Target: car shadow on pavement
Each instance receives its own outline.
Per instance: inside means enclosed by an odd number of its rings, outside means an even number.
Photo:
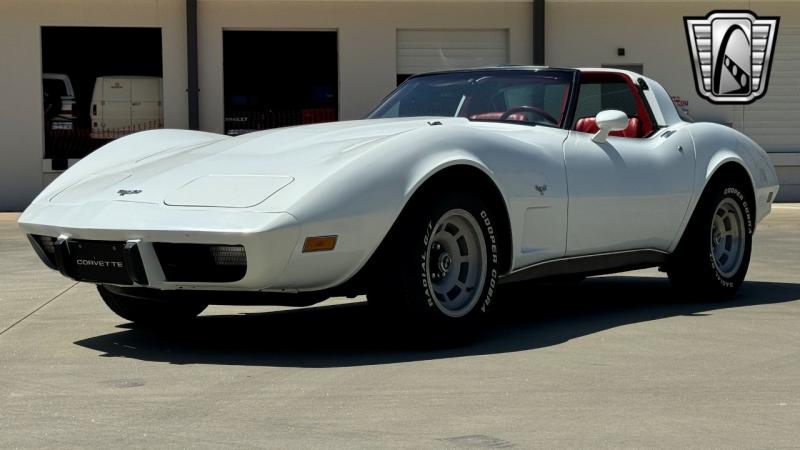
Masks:
[[[459,346],[410,346],[395,338],[397,334],[376,323],[366,303],[314,307],[263,313],[201,316],[189,326],[165,331],[144,330],[121,325],[118,332],[79,340],[75,344],[101,352],[103,357],[121,357],[178,364],[220,364],[288,367],[343,367],[404,362],[522,351],[557,345],[579,337],[625,325],[678,316],[708,316],[721,309],[796,301],[800,301],[800,284],[767,282],[746,282],[735,299],[722,302],[689,301],[679,298],[665,278],[619,276],[590,279],[575,287],[517,286],[506,290],[493,318],[482,335],[473,341]]]

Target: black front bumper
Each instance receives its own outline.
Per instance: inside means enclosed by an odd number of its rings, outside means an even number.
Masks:
[[[80,281],[104,284],[127,285],[147,285],[147,277],[138,246],[138,241],[103,241],[75,240],[62,237],[56,238],[37,235],[28,235],[29,239],[37,254],[47,266],[57,270],[67,277]]]

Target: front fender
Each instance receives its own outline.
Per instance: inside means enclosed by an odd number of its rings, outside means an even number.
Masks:
[[[322,290],[340,285],[348,280],[364,267],[382,242],[412,196],[423,184],[437,173],[450,167],[464,165],[476,168],[493,179],[491,172],[475,155],[465,150],[450,150],[411,161],[397,162],[364,174],[348,165],[306,195],[288,211],[301,223],[301,235],[284,276],[269,288],[270,290],[295,289],[302,286],[303,290]],[[302,253],[304,237],[338,235],[336,248],[334,252]],[[347,179],[354,180],[350,184],[342,181]]]
[[[325,172],[315,179],[304,174],[298,174],[294,183],[277,194],[262,206],[267,209],[280,204],[290,205],[285,209],[301,223],[301,238],[283,278],[269,288],[275,290],[301,288],[308,290],[326,289],[342,284],[358,272],[369,260],[389,231],[414,193],[427,181],[442,171],[455,166],[468,166],[481,171],[495,184],[503,197],[513,230],[522,230],[527,223],[541,233],[558,234],[552,246],[557,256],[563,256],[565,242],[566,189],[562,148],[563,136],[553,131],[542,131],[553,145],[543,145],[521,138],[530,136],[528,129],[511,126],[507,135],[476,130],[466,126],[445,125],[423,128],[386,139],[361,149],[346,162],[338,165],[333,173]],[[335,251],[309,254],[301,252],[304,237],[338,235]],[[522,233],[512,234],[514,264],[520,250],[525,244]],[[537,248],[524,255],[530,259],[547,257]],[[545,197],[533,189],[535,183],[549,187]],[[508,136],[519,130],[518,138]]]
[[[479,170],[492,180],[493,184],[497,187],[507,203],[507,198],[494,174],[480,158],[474,154],[464,149],[457,149],[445,154],[439,154],[429,155],[422,159],[415,162],[411,168],[406,187],[404,199],[406,203],[420,187],[439,173],[446,169],[457,166],[468,166]]]

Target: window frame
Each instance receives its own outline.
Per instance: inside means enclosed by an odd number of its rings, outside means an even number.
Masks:
[[[622,72],[610,71],[581,71],[580,76],[575,85],[574,100],[574,105],[572,111],[572,115],[568,130],[575,131],[575,127],[579,118],[575,116],[581,87],[584,83],[588,84],[592,83],[613,82],[623,81],[628,87],[636,103],[637,117],[642,123],[643,136],[639,139],[644,139],[654,136],[659,127],[656,122],[649,104],[644,97],[642,90],[647,88],[642,79],[638,79],[642,82],[637,84],[630,76]]]
[[[544,124],[509,120],[498,120],[480,119],[479,122],[494,122],[530,126],[543,126],[556,129],[563,129],[569,131],[573,122],[577,96],[577,87],[580,80],[580,70],[576,69],[560,68],[544,68],[494,67],[494,68],[449,70],[430,72],[418,74],[409,77],[383,98],[365,117],[365,119],[378,119],[375,115],[387,101],[389,101],[404,85],[412,80],[422,77],[456,73],[484,73],[490,75],[496,74],[517,73],[527,73],[556,72],[571,75],[570,83],[570,87],[567,91],[568,98],[566,100],[563,117],[559,126],[552,126]]]

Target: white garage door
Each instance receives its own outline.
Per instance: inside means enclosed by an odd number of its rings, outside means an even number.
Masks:
[[[800,86],[797,75],[800,71],[800,26],[786,26],[782,24],[779,28],[767,93],[765,97],[752,104],[744,107],[743,125],[745,133],[756,141],[768,151],[775,152],[800,151]]]
[[[407,75],[431,71],[492,65],[507,64],[509,60],[508,51],[508,30],[397,30],[397,74],[402,75]]]

